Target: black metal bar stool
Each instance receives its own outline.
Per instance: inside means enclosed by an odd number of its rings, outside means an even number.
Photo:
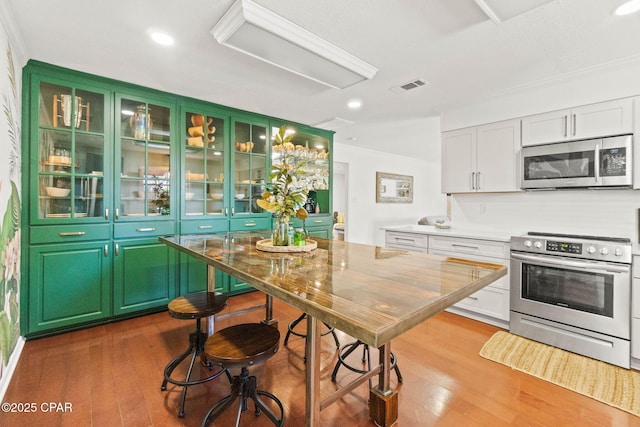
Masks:
[[[258,390],[256,377],[249,375],[248,367],[266,360],[273,356],[279,348],[280,333],[276,328],[260,323],[250,323],[231,326],[217,332],[206,340],[204,351],[207,359],[213,363],[219,365],[224,369],[241,368],[241,373],[232,378],[231,393],[213,405],[202,420],[201,427],[206,426],[234,403],[236,399],[240,399],[236,416],[235,426],[238,427],[242,413],[247,411],[249,398],[253,401],[255,408],[254,414],[258,417],[262,411],[273,424],[279,427],[283,426],[285,418],[283,405],[275,395],[263,390]],[[263,402],[262,398],[271,399],[279,409],[280,417],[276,416],[270,408]]]
[[[354,372],[362,374],[369,372],[371,369],[370,352],[369,345],[359,340],[348,344],[340,348],[338,355],[338,359],[331,375],[331,380],[335,382],[336,381],[336,377],[340,367],[342,366]],[[346,362],[346,358],[360,346],[363,346],[362,363],[367,363],[367,370],[356,368],[350,365]],[[390,369],[394,370],[397,376],[398,382],[402,382],[403,378],[397,365],[397,361],[393,353],[391,353],[391,364]],[[371,386],[371,380],[369,380],[370,388]]]
[[[296,319],[289,323],[287,332],[285,336],[284,343],[285,347],[287,345],[290,335],[295,335],[306,339],[306,334],[300,333],[295,331],[294,328],[301,322],[306,319],[307,315],[308,314],[304,313]],[[325,323],[324,324],[328,329],[327,331],[321,334],[321,336],[325,336],[331,333],[336,344],[336,348],[340,348],[340,344],[336,333],[333,327]],[[306,361],[306,355],[305,358]]]
[[[211,292],[198,292],[175,298],[168,305],[168,312],[175,319],[196,319],[196,330],[189,335],[189,346],[186,351],[168,363],[164,371],[164,379],[161,386],[161,390],[166,390],[168,382],[183,387],[178,416],[184,418],[184,409],[187,390],[189,386],[200,384],[214,379],[224,373],[224,369],[202,378],[195,380],[191,380],[192,370],[199,355],[203,364],[210,369],[213,367],[203,356],[204,345],[208,335],[201,328],[201,319],[215,314],[226,308],[227,296],[219,293]],[[190,354],[191,357],[185,380],[177,380],[171,377],[173,372]]]

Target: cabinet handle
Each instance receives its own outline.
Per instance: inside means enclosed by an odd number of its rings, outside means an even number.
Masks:
[[[572,133],[574,137],[576,134],[577,128],[576,124],[577,118],[576,114],[573,114],[572,119],[573,132]]]
[[[105,220],[107,220],[108,222],[109,218],[109,209],[107,208],[105,208]]]
[[[256,223],[245,223],[244,226],[247,227],[253,227],[257,225]]]
[[[107,257],[108,257],[109,253],[108,246],[108,244],[105,244],[104,249],[104,256]]]
[[[463,248],[470,249],[478,250],[480,248],[477,246],[466,245],[458,244],[452,244],[453,247]]]
[[[234,216],[235,214],[235,207],[232,207],[231,211],[231,215]]]
[[[118,220],[119,218],[119,208],[116,208],[115,211],[115,220]]]
[[[119,256],[119,244],[115,244],[115,255],[118,256]]]
[[[150,227],[146,228],[136,228],[136,231],[141,232],[151,232],[156,230],[156,228],[154,227]]]
[[[201,229],[210,229],[214,227],[210,225],[209,225],[201,225],[196,228]]]
[[[226,206],[224,209],[224,215],[227,216],[228,216],[228,209]]]
[[[566,138],[568,135],[568,115],[565,114],[564,117],[564,137]]]
[[[465,298],[475,301],[479,300],[478,299],[478,297],[469,296]]]
[[[471,189],[475,189],[475,172],[472,172],[471,175]]]
[[[320,220],[315,220],[312,222],[317,223],[321,223],[324,221]]]
[[[480,178],[481,172],[478,171],[476,175],[476,189],[479,190],[480,190]]]
[[[82,231],[78,231],[76,232],[61,232],[58,234],[62,237],[75,236],[81,236],[86,234],[86,233]]]
[[[405,242],[409,242],[415,245],[416,241],[414,239],[406,238],[396,238],[396,243]]]

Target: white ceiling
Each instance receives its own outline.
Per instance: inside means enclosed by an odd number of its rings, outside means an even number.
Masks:
[[[313,125],[336,117],[356,123],[338,130],[335,141],[391,152],[402,150],[401,145],[421,144],[419,137],[424,118],[520,86],[640,54],[640,14],[619,18],[610,14],[624,0],[553,0],[531,11],[496,24],[471,0],[259,0],[255,1],[380,69],[374,78],[342,90],[332,89],[217,44],[210,31],[234,0],[120,0],[98,1],[76,0],[8,0],[30,58],[221,104]],[[175,36],[176,46],[166,48],[155,44],[146,36],[150,28],[161,29]],[[393,93],[390,88],[417,78],[427,79],[430,85],[402,94]],[[352,98],[362,99],[363,107],[357,111],[350,111],[345,104]],[[393,137],[399,133],[415,135],[402,142]]]

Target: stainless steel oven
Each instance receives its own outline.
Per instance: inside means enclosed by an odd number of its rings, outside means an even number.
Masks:
[[[630,363],[631,283],[631,240],[588,236],[560,235],[537,233],[530,233],[525,236],[513,237],[511,241],[511,295],[510,332],[568,350],[628,368]]]

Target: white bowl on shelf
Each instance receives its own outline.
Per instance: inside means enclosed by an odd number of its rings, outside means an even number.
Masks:
[[[240,200],[244,199],[245,198],[245,194],[239,193],[237,194],[235,194],[235,199]]]
[[[210,193],[210,197],[214,200],[222,200],[223,198],[223,194],[221,193]]]
[[[46,192],[48,196],[53,197],[65,197],[69,195],[70,191],[70,189],[54,187],[46,187]]]

